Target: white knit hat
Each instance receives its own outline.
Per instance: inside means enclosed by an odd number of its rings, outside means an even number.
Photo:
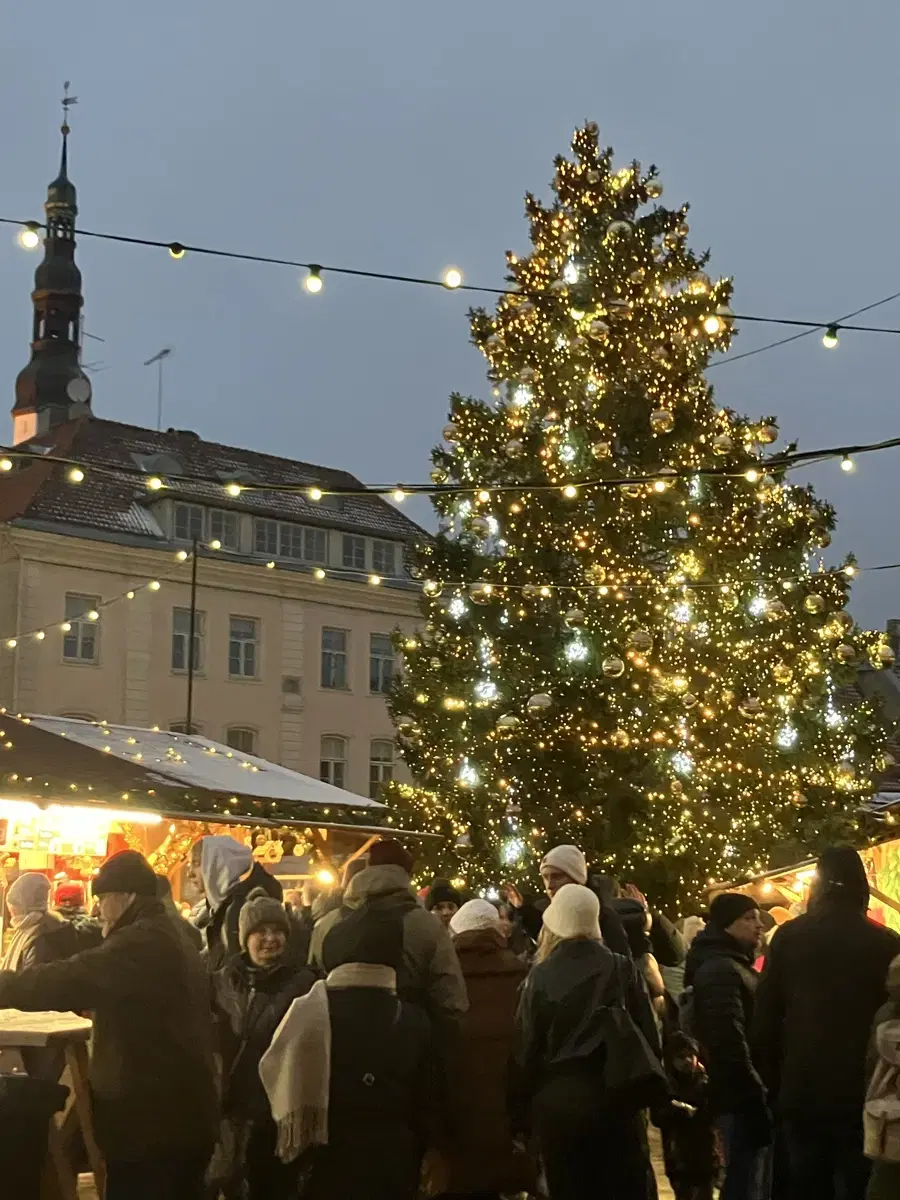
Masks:
[[[600,941],[602,937],[599,924],[600,904],[596,894],[586,887],[578,884],[566,884],[557,891],[548,907],[543,914],[543,926],[562,939],[585,938]]]
[[[550,850],[545,856],[541,863],[541,871],[546,867],[553,867],[564,873],[576,884],[587,884],[588,875],[586,859],[581,850],[573,845],[561,845]]]
[[[9,907],[23,913],[34,912],[44,912],[48,911],[51,884],[48,878],[42,874],[35,872],[28,872],[19,876],[10,887],[7,896],[7,903]]]
[[[457,935],[469,931],[492,929],[500,932],[501,928],[498,910],[489,902],[483,899],[472,899],[464,904],[452,917],[450,923],[450,929],[452,933]]]

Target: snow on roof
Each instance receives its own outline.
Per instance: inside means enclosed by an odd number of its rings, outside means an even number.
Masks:
[[[223,793],[231,793],[271,800],[294,802],[318,806],[347,807],[384,811],[386,805],[352,793],[258,757],[242,753],[197,734],[187,734],[125,726],[103,724],[55,716],[29,715],[27,719],[35,727],[140,767],[162,786],[180,785]]]

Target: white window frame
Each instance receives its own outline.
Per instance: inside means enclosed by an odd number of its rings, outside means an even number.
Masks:
[[[234,511],[225,509],[209,509],[207,515],[209,541],[218,540],[221,544],[221,548],[226,551],[239,552],[241,548],[241,529],[240,514]]]
[[[71,627],[64,631],[62,647],[63,661],[67,663],[85,665],[95,665],[99,664],[100,620],[88,620],[85,614],[90,611],[100,612],[100,597],[77,593],[67,593],[64,600],[65,622]],[[93,652],[89,655],[83,655],[82,650],[85,640],[85,634],[90,631],[93,642]],[[67,644],[74,640],[76,653],[67,653]],[[69,603],[76,600],[79,604]]]
[[[228,726],[225,731],[225,744],[238,753],[253,756],[258,755],[258,730],[252,727],[244,725]],[[249,735],[250,746],[237,745],[230,739],[235,735]]]
[[[341,560],[343,568],[364,572],[366,568],[366,539],[361,535],[346,533],[342,534],[342,553]]]
[[[260,672],[260,622],[258,618],[246,616],[241,614],[229,614],[228,644],[228,677],[233,680],[239,680],[258,679]],[[253,625],[253,631],[251,636],[234,636],[234,622],[247,622]],[[253,671],[246,671],[247,647],[253,646]],[[239,661],[240,668],[236,673],[232,669],[232,652],[233,646],[238,648],[235,656]]]
[[[381,539],[372,539],[372,569],[374,573],[386,577],[396,577],[398,573],[397,567],[398,555],[398,543]]]
[[[190,636],[190,608],[175,606],[172,610],[172,635],[170,665],[173,673],[184,674],[188,673],[187,643]],[[205,659],[205,613],[195,609],[194,636],[194,657],[193,670],[195,674],[202,672]],[[176,638],[181,646],[183,666],[177,666],[175,662]],[[176,629],[176,617],[179,613],[185,616],[185,628],[181,630]]]
[[[392,739],[379,738],[370,740],[369,759],[369,799],[376,799],[382,785],[393,780],[393,775],[396,762],[396,747]],[[386,746],[390,751],[390,757],[383,756],[376,753],[376,746],[383,751]]]
[[[279,537],[279,523],[269,518],[253,518],[253,552],[271,558],[278,557]],[[266,543],[265,547],[260,547],[261,533]]]
[[[371,632],[369,636],[369,690],[372,695],[388,695],[391,690],[391,684],[396,670],[396,658],[390,633]],[[387,640],[388,652],[380,651],[376,652],[373,641],[377,638]],[[388,677],[385,682],[385,673]]]
[[[345,736],[337,734],[324,734],[320,740],[320,768],[319,777],[321,781],[328,783],[335,787],[346,788],[347,784],[347,769],[348,763],[347,754],[348,740]]]
[[[349,657],[350,643],[350,630],[333,627],[322,627],[320,642],[320,688],[329,691],[350,691]],[[326,637],[330,634],[342,635],[344,646],[340,649],[326,646]],[[342,674],[342,683],[336,683],[327,681]],[[343,666],[338,670],[339,662]]]
[[[173,541],[192,544],[194,540],[203,541],[206,522],[206,511],[204,506],[183,501],[177,501],[173,504],[172,521]],[[194,514],[199,513],[199,531],[196,535],[190,532],[184,533],[178,533],[178,514],[180,509],[189,510]],[[188,530],[193,524],[194,516],[188,516]]]

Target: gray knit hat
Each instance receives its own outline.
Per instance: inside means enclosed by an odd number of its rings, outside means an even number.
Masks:
[[[289,936],[291,928],[290,919],[282,903],[259,886],[250,892],[239,914],[239,942],[242,950],[245,949],[249,935],[262,926],[267,924],[276,926]]]

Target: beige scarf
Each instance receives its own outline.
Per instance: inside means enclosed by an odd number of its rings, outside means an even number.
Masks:
[[[372,964],[347,963],[335,968],[324,981],[317,981],[306,995],[294,1000],[274,1034],[271,1044],[260,1060],[259,1072],[277,1128],[276,1153],[283,1163],[293,1162],[307,1147],[328,1144],[328,1112],[331,1064],[331,1033],[327,991],[346,988],[376,988],[396,993],[396,974],[393,968]]]
[[[14,922],[14,934],[0,966],[0,970],[18,972],[23,954],[34,938],[34,929],[43,919],[46,914],[44,910],[28,912]]]

